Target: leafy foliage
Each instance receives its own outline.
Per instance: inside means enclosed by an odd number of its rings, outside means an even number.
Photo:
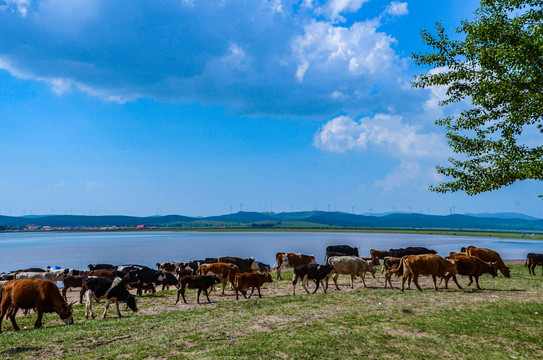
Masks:
[[[464,40],[454,40],[447,35],[441,23],[437,22],[435,35],[425,31],[421,32],[422,40],[434,50],[428,53],[414,53],[412,57],[417,65],[431,65],[435,71],[415,77],[413,87],[423,88],[442,85],[447,87],[447,99],[441,102],[442,106],[463,101],[471,102],[459,115],[438,119],[435,123],[447,129],[448,144],[459,157],[449,159],[450,166],[436,166],[438,173],[454,179],[429,188],[437,193],[464,191],[470,195],[495,190],[521,180],[543,180],[543,146],[539,140],[532,146],[526,145],[526,134],[540,136],[543,131],[542,117],[543,113],[543,1],[481,0],[480,7],[476,10],[474,21],[462,21],[456,31]]]

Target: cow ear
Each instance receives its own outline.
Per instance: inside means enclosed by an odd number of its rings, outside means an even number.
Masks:
[[[74,300],[73,302],[72,302],[67,306],[71,309],[73,305],[75,302]]]

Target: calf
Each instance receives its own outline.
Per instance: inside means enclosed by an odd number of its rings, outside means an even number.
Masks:
[[[10,318],[13,327],[16,331],[20,330],[15,320],[15,315],[19,309],[36,309],[38,313],[35,328],[41,328],[43,313],[56,312],[66,325],[73,324],[72,308],[72,304],[68,304],[61,296],[58,287],[52,282],[48,280],[34,279],[27,279],[23,280],[12,280],[3,285],[0,291],[0,334],[2,320],[6,315]]]
[[[259,272],[264,273],[269,273],[271,272],[271,268],[270,265],[263,263],[259,261],[256,261],[256,267],[257,267]]]
[[[206,258],[204,263],[215,263],[219,262],[226,263],[230,263],[236,265],[241,273],[248,273],[258,271],[258,267],[257,266],[254,258],[245,259],[237,257],[221,257],[217,258]]]
[[[167,289],[168,291],[170,286],[174,286],[177,287],[178,285],[178,280],[172,273],[168,272],[162,272],[163,276],[162,280],[157,281],[156,285],[162,285],[162,290]]]
[[[390,256],[390,253],[387,251],[382,251],[378,250],[370,249],[370,255],[371,257],[374,261],[373,265],[379,265],[379,260],[384,260],[385,258]],[[376,259],[376,263],[375,261]]]
[[[237,266],[233,264],[227,263],[213,263],[211,264],[205,264],[201,265],[199,271],[201,275],[217,275],[223,285],[222,288],[222,294],[224,297],[224,293],[228,280],[233,285],[235,280],[236,275],[240,272]]]
[[[328,278],[326,282],[326,288],[328,288],[328,280],[331,275],[335,274],[333,280],[337,290],[340,290],[337,283],[337,280],[340,274],[351,275],[351,288],[355,289],[354,288],[354,280],[356,276],[360,276],[362,279],[365,288],[366,287],[365,280],[365,273],[368,272],[375,274],[376,270],[374,265],[364,260],[357,256],[337,256],[329,258],[328,263],[334,267],[334,269]]]
[[[257,288],[258,292],[259,298],[261,298],[260,287],[265,283],[272,283],[273,281],[269,273],[265,274],[255,273],[240,273],[236,275],[234,288],[236,296],[236,300],[239,300],[238,291],[247,299],[246,293],[244,289],[248,288],[252,288],[251,292],[248,298],[250,298],[254,292],[254,289]]]
[[[510,278],[510,271],[501,258],[499,254],[495,251],[489,249],[483,248],[479,248],[472,246],[467,246],[466,251],[467,255],[471,256],[475,256],[486,262],[496,262],[497,266],[500,271],[506,278]]]
[[[292,268],[303,265],[308,264],[316,264],[316,261],[314,255],[307,255],[299,253],[293,253],[278,252],[276,255],[276,262],[273,269],[277,269],[277,274],[276,278],[281,280],[281,268]]]
[[[81,276],[83,277],[82,284],[80,292],[80,296],[79,303],[81,304],[83,300],[83,296],[87,290],[85,281],[88,277],[92,276],[99,277],[121,277],[121,278],[125,276],[125,274],[115,270],[92,270],[87,272],[86,272]]]
[[[383,269],[385,272],[385,283],[384,288],[387,289],[387,282],[393,290],[394,288],[391,282],[391,278],[393,274],[399,277],[403,276],[404,269],[402,265],[402,258],[386,257],[383,261]],[[411,275],[409,275],[408,280],[408,287],[410,290],[411,279]],[[392,270],[397,270],[393,273]]]
[[[536,275],[535,274],[535,267],[539,265],[543,267],[543,254],[529,253],[525,262],[525,266],[527,266],[530,274]]]
[[[101,300],[106,300],[105,309],[103,316],[104,320],[106,318],[108,307],[111,300],[115,302],[118,317],[121,318],[122,316],[120,312],[118,302],[121,301],[126,302],[127,306],[135,313],[137,310],[136,299],[127,289],[123,280],[119,277],[100,277],[90,276],[84,280],[87,290],[87,295],[85,313],[85,318],[88,318],[89,312],[93,320],[95,317],[92,308],[92,299]]]
[[[294,267],[293,286],[293,295],[295,295],[295,286],[299,277],[302,281],[302,285],[308,294],[309,292],[306,285],[309,279],[314,280],[316,284],[316,288],[313,292],[315,294],[319,287],[319,284],[321,284],[325,293],[326,293],[326,288],[323,282],[324,279],[327,279],[331,272],[333,271],[334,267],[331,265],[326,264],[322,265],[316,264],[307,264]]]
[[[487,273],[493,276],[498,276],[498,268],[496,263],[485,262],[480,259],[476,257],[470,256],[458,256],[453,260],[456,265],[456,270],[458,275],[469,276],[470,281],[468,285],[469,287],[473,282],[473,277],[475,277],[476,284],[479,291],[482,288],[479,285],[479,277],[486,273]],[[446,278],[445,288],[447,288],[448,280],[452,277],[455,282],[459,288],[461,288],[456,279],[456,274],[449,274]]]
[[[210,301],[207,290],[212,286],[216,284],[221,283],[219,277],[215,275],[211,276],[201,275],[188,275],[180,277],[179,282],[179,289],[177,293],[177,299],[175,303],[176,305],[179,301],[179,295],[181,294],[186,305],[185,292],[186,288],[193,289],[197,289],[197,303],[199,303],[199,299],[201,291],[205,291],[204,292],[209,303]]]
[[[67,300],[67,298],[66,294],[69,288],[78,288],[82,287],[83,283],[83,276],[73,276],[65,275],[62,280],[64,287],[63,285],[62,294],[63,298]]]

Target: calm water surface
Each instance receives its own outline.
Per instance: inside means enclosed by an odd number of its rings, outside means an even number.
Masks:
[[[535,240],[518,240],[490,237],[468,237],[437,235],[306,232],[134,232],[112,233],[80,233],[53,232],[49,233],[0,233],[0,272],[30,267],[44,267],[57,265],[64,268],[87,269],[88,263],[139,264],[154,267],[157,262],[173,260],[181,261],[209,257],[229,256],[252,257],[271,265],[274,263],[275,253],[279,251],[298,252],[313,254],[322,262],[327,245],[345,244],[359,247],[360,256],[368,256],[371,248],[383,250],[409,246],[423,246],[436,249],[439,255],[446,256],[451,251],[459,251],[461,247],[471,245],[493,249],[499,252],[504,259],[524,259],[528,252],[543,253],[543,242]]]

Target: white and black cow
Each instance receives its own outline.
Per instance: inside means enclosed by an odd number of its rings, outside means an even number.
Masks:
[[[91,276],[85,279],[85,285],[87,289],[87,294],[85,314],[85,318],[88,318],[89,312],[92,318],[95,318],[94,314],[92,310],[92,303],[93,299],[100,300],[106,300],[105,310],[102,318],[106,318],[107,311],[109,306],[109,301],[115,301],[117,313],[119,318],[122,317],[119,308],[118,302],[121,301],[126,302],[127,306],[133,311],[137,311],[136,298],[126,289],[125,282],[119,277],[99,277]]]

